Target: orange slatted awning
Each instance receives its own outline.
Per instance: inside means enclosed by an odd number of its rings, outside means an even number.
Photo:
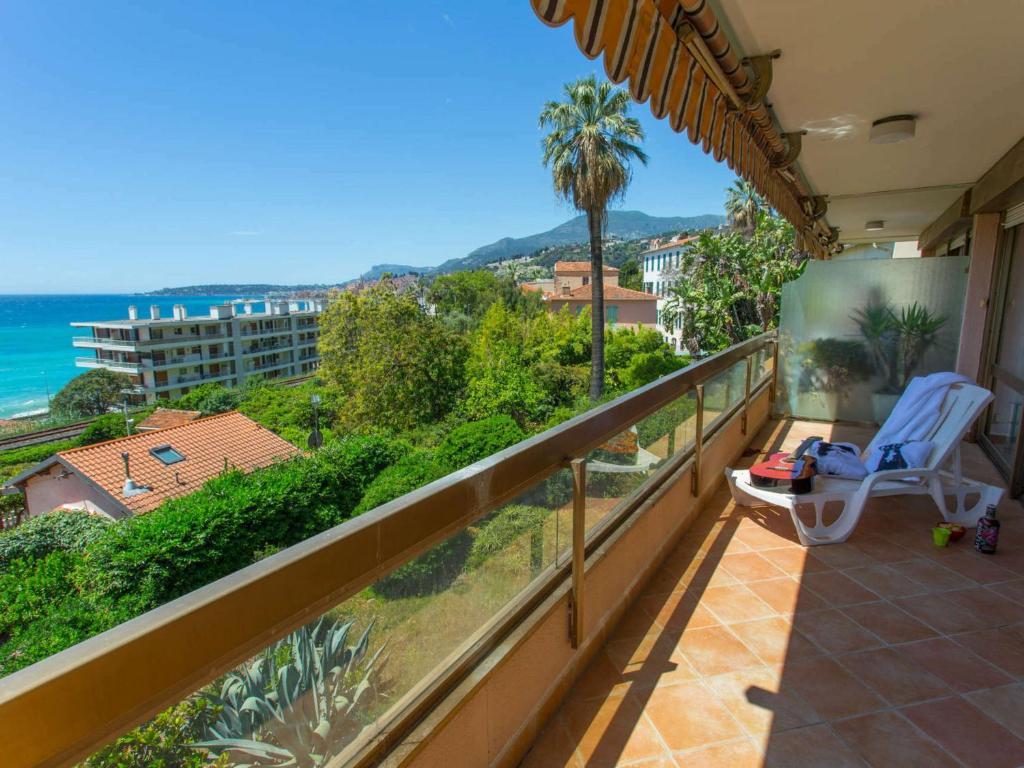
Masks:
[[[572,21],[576,42],[582,52],[591,59],[601,57],[607,77],[614,83],[625,83],[637,103],[649,102],[652,113],[659,119],[667,118],[674,131],[687,133],[688,139],[751,183],[760,194],[803,235],[806,246],[822,255],[828,230],[820,216],[815,217],[794,173],[780,173],[780,161],[786,149],[761,99],[751,98],[755,86],[704,0],[530,0],[536,14],[547,25],[557,27]]]

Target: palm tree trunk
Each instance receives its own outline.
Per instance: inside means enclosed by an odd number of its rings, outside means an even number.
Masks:
[[[591,263],[592,313],[592,348],[591,375],[589,395],[592,402],[598,400],[603,395],[604,373],[604,314],[603,267],[602,236],[603,209],[587,210],[587,217],[590,243]]]

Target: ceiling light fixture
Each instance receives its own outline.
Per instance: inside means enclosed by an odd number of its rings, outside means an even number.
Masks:
[[[870,220],[865,223],[865,231],[879,231],[884,229],[884,220]]]
[[[869,142],[879,144],[894,143],[909,140],[915,136],[916,116],[907,114],[902,114],[881,118],[873,122],[869,134]]]

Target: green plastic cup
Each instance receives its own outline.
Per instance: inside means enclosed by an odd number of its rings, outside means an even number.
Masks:
[[[934,545],[938,547],[944,547],[948,546],[951,532],[948,528],[936,527],[932,529]]]

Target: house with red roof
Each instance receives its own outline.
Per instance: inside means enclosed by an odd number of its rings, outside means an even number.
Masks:
[[[607,323],[615,325],[642,325],[655,327],[657,322],[657,297],[653,294],[637,291],[619,286],[619,269],[603,266],[605,317]],[[551,312],[558,312],[567,306],[572,313],[578,313],[585,307],[591,306],[593,299],[591,280],[591,263],[587,261],[572,262],[560,261],[555,264],[551,290],[543,291],[544,299]],[[538,290],[528,283],[523,289]]]
[[[7,481],[6,485],[19,488],[24,494],[27,517],[31,518],[54,510],[82,510],[113,519],[121,519],[152,511],[165,501],[192,493],[222,472],[235,469],[248,472],[300,455],[301,450],[242,414],[232,411],[172,426],[60,452]]]

